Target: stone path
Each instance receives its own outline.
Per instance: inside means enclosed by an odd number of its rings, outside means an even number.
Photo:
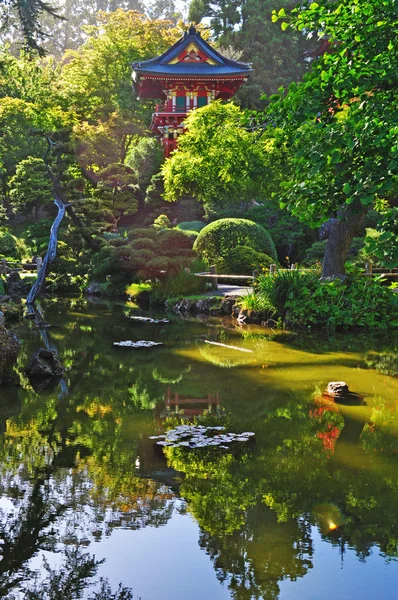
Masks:
[[[205,294],[208,296],[214,296],[219,297],[230,296],[234,296],[239,297],[244,296],[253,292],[253,287],[240,286],[224,284],[218,284],[219,289],[210,291]]]

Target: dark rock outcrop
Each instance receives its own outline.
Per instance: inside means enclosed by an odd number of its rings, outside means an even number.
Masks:
[[[39,348],[34,353],[29,364],[25,370],[25,372],[33,386],[33,381],[46,381],[59,380],[62,376],[65,370],[55,352],[43,348]]]
[[[7,291],[9,296],[19,298],[26,297],[30,290],[31,284],[27,283],[22,279],[17,271],[11,271],[7,279]]]
[[[4,326],[0,325],[0,384],[8,382],[11,378],[12,369],[16,361],[20,347],[20,343],[17,337],[6,329]]]

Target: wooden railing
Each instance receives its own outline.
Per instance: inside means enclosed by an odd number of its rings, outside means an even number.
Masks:
[[[13,271],[36,271],[38,274],[42,265],[42,258],[39,257],[35,263],[27,263],[19,261],[14,261],[12,262],[5,259],[1,259],[0,271],[0,275],[6,275]]]
[[[217,290],[218,288],[218,280],[221,279],[240,280],[248,282],[256,279],[258,275],[258,271],[253,271],[251,275],[244,275],[222,274],[217,273],[217,269],[216,265],[211,265],[209,272],[194,273],[193,276],[206,278],[211,281],[212,289]],[[365,269],[363,273],[359,273],[358,276],[373,277],[381,276],[386,277],[394,277],[398,279],[398,268],[392,269],[375,268],[370,261],[365,263]],[[290,269],[281,269],[275,264],[271,264],[269,267],[269,274],[274,275],[281,270],[295,270],[299,268],[297,264],[291,264]],[[300,268],[300,270],[308,272],[315,270],[310,268]]]

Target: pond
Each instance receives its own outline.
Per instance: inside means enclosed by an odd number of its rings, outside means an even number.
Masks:
[[[23,372],[33,351],[44,344],[37,327],[27,320],[16,328],[23,342],[18,367],[20,386],[0,388],[0,553],[0,597],[59,599],[83,597],[113,598],[119,584],[131,590],[135,600],[311,599],[315,600],[393,598],[398,581],[398,367],[397,340],[374,340],[362,335],[321,336],[275,332],[254,326],[237,325],[229,319],[170,316],[170,323],[147,324],[130,318],[144,313],[130,306],[73,300],[47,303],[43,311],[50,326],[44,333],[67,369],[62,383],[51,390],[34,391]],[[168,428],[193,422],[224,427],[227,432],[255,432],[254,441],[232,445],[229,449],[162,447],[149,437],[161,434]],[[357,395],[353,401],[335,402],[321,394],[329,381],[344,380]],[[163,343],[150,349],[113,347],[114,341],[145,339]]]

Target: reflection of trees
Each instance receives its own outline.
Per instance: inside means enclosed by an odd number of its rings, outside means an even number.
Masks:
[[[219,580],[227,581],[233,597],[240,600],[255,598],[278,598],[278,581],[304,576],[312,564],[311,526],[317,526],[322,536],[341,553],[347,546],[353,548],[360,560],[366,558],[375,544],[390,559],[398,555],[397,539],[394,532],[398,530],[398,482],[395,462],[381,464],[374,452],[366,454],[357,445],[350,449],[350,465],[342,468],[341,461],[345,456],[349,440],[343,431],[346,423],[350,434],[350,420],[341,415],[337,406],[318,403],[312,404],[291,400],[269,413],[264,422],[257,427],[257,445],[245,451],[223,454],[216,450],[189,451],[182,448],[166,448],[169,465],[186,475],[179,492],[187,500],[189,509],[198,521],[202,531],[200,544],[213,559]],[[231,430],[238,430],[239,423],[231,423]],[[386,415],[382,414],[379,419],[385,424]],[[367,440],[364,430],[362,444]],[[388,442],[388,428],[384,432]]]

